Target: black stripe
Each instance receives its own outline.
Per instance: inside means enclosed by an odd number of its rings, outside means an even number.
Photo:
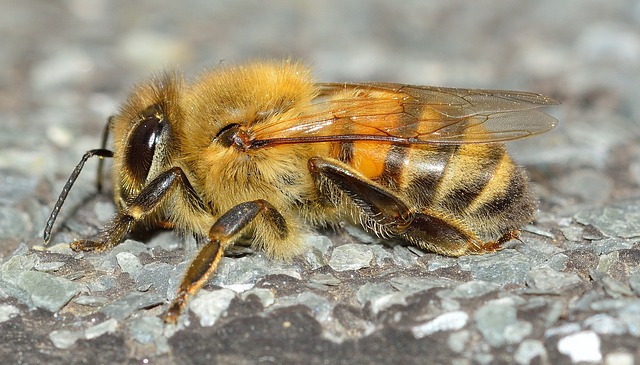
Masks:
[[[405,146],[392,145],[386,155],[382,174],[376,179],[380,184],[393,190],[395,190],[401,186],[402,182],[400,181],[408,153],[408,148]]]
[[[451,158],[454,156],[459,147],[458,145],[437,145],[435,146],[430,146],[428,152],[421,153],[416,150],[412,152],[416,154],[414,164],[414,177],[407,185],[406,191],[408,196],[410,196],[417,206],[426,208],[431,206],[437,190]]]
[[[458,183],[456,187],[445,195],[442,202],[442,204],[455,213],[461,213],[472,204],[475,200],[484,190],[495,174],[506,152],[504,148],[501,148],[495,145],[481,147],[475,146],[468,147],[473,149],[484,148],[488,149],[483,157],[478,159],[474,169],[466,172],[468,178]],[[465,153],[461,151],[458,153]]]
[[[476,209],[473,213],[482,216],[495,216],[501,214],[505,214],[510,211],[519,204],[521,199],[525,196],[526,182],[523,172],[516,168],[511,175],[510,181],[506,189],[499,195],[486,202]]]

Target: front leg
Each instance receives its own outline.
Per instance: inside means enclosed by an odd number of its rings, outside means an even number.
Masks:
[[[163,318],[168,323],[176,323],[179,316],[187,303],[188,297],[197,293],[210,277],[217,267],[223,255],[223,251],[244,228],[256,219],[261,213],[278,237],[285,237],[287,233],[287,227],[284,217],[270,204],[264,200],[257,200],[239,204],[230,209],[214,223],[209,232],[209,242],[202,247],[189,266],[179,286],[177,295]]]
[[[76,241],[71,244],[71,248],[76,251],[100,251],[108,249],[118,245],[135,224],[142,221],[147,217],[156,212],[158,208],[164,204],[166,200],[176,188],[180,188],[191,208],[199,211],[204,212],[204,206],[201,200],[197,196],[182,169],[178,167],[174,167],[160,174],[145,186],[142,190],[124,210],[120,211],[114,219],[106,225],[104,229],[99,233],[97,240],[82,240]]]

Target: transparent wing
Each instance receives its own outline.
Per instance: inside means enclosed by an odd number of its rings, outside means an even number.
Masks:
[[[461,144],[466,143],[493,143],[528,137],[555,128],[558,120],[543,112],[541,108],[559,105],[557,101],[539,94],[513,91],[447,88],[383,83],[343,84],[337,83],[318,84],[320,92],[313,104],[300,110],[298,117],[257,125],[252,130],[255,140],[251,143],[254,148],[277,144],[321,142],[347,140],[368,140],[410,144],[433,143]]]

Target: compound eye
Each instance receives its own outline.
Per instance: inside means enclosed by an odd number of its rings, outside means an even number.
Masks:
[[[153,161],[157,145],[160,141],[162,132],[165,125],[162,111],[158,105],[153,105],[142,112],[142,120],[136,125],[131,133],[127,142],[125,157],[125,165],[136,182],[143,183],[147,177]]]

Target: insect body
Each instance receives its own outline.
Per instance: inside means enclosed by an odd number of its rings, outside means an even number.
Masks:
[[[543,132],[555,127],[556,120],[539,110],[558,103],[542,95],[523,92],[426,87],[384,83],[313,83],[308,69],[294,61],[252,63],[209,71],[188,85],[175,73],[166,73],[138,86],[107,126],[102,149],[87,151],[69,179],[47,223],[44,236],[46,242],[60,207],[86,160],[92,156],[113,157],[114,198],[119,211],[94,240],[80,240],[72,243],[73,250],[103,250],[117,245],[134,226],[168,226],[195,236],[203,244],[182,280],[176,297],[164,318],[174,323],[188,300],[210,277],[224,251],[240,235],[251,234],[254,246],[274,257],[289,258],[303,250],[301,236],[313,226],[334,224],[346,218],[384,237],[399,237],[425,249],[451,256],[495,251],[505,242],[517,236],[517,230],[532,219],[535,207],[524,171],[512,162],[502,142]],[[113,133],[114,151],[105,149],[108,133]]]

